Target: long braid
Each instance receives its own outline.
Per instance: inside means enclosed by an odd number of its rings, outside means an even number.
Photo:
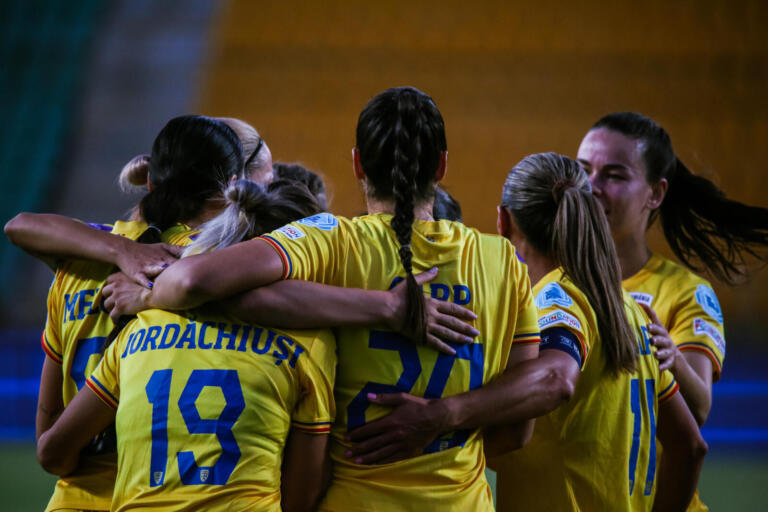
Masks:
[[[426,342],[426,308],[423,293],[413,275],[411,242],[413,229],[415,198],[417,194],[417,177],[419,173],[419,157],[421,150],[421,120],[416,104],[417,98],[407,90],[399,95],[397,102],[397,117],[393,131],[394,143],[393,155],[394,159],[391,176],[395,203],[395,211],[391,223],[400,247],[398,251],[400,259],[406,273],[406,288],[407,312],[404,326],[407,332],[414,333],[417,342],[422,343]]]

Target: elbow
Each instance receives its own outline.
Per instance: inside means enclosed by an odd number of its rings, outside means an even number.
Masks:
[[[74,470],[71,464],[68,464],[65,459],[58,450],[55,450],[48,441],[45,432],[39,440],[37,447],[37,458],[38,462],[44,471],[59,476],[65,476]]]
[[[702,461],[706,456],[708,452],[708,445],[704,439],[700,435],[693,445],[691,450],[692,454],[692,458],[698,461]]]
[[[709,412],[710,412],[711,402],[707,402],[707,403],[700,406],[691,408],[692,415],[700,429],[707,420]]]
[[[19,241],[19,237],[28,218],[32,214],[21,212],[5,224],[4,229],[4,233],[13,244],[18,245]]]
[[[550,368],[547,377],[547,391],[550,398],[549,402],[550,404],[549,410],[545,411],[545,413],[553,410],[565,403],[571,400],[575,391],[575,385],[572,379],[567,376],[564,372],[556,368]]]

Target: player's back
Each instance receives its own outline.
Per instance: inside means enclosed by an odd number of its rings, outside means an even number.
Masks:
[[[64,406],[68,405],[85,383],[85,379],[97,366],[101,358],[105,341],[114,325],[103,303],[102,289],[106,280],[115,267],[107,264],[81,260],[67,260],[58,267],[48,295],[46,328],[41,341],[44,350],[50,358],[62,365],[62,397]],[[83,461],[76,472],[57,481],[56,488],[48,506],[49,511],[59,508],[107,509],[111,501],[112,489],[116,473],[116,456],[113,443],[105,443],[102,447],[103,453],[90,453],[83,457]],[[127,222],[116,221],[114,225],[92,224],[95,229],[99,229],[132,239],[138,238],[147,228],[146,223],[133,221]],[[188,236],[192,231],[189,227],[179,224],[165,231],[162,236],[163,241],[177,245],[188,245],[191,241]]]
[[[498,471],[504,476],[499,493],[499,510],[530,510],[535,509],[564,511],[591,510],[634,511],[651,510],[655,492],[656,470],[656,421],[659,402],[673,395],[677,386],[669,372],[660,372],[657,361],[651,352],[646,326],[649,321],[643,312],[625,291],[624,297],[627,316],[636,335],[638,355],[635,372],[614,375],[607,366],[604,342],[598,339],[589,344],[589,356],[583,368],[572,397],[567,403],[545,416],[537,419],[533,438],[523,449],[507,454],[499,460]],[[581,303],[587,305],[579,322],[596,326],[595,314],[581,293],[570,287],[569,292]]]
[[[367,393],[405,392],[430,398],[453,395],[486,384],[504,371],[512,342],[538,341],[538,328],[526,270],[515,257],[514,248],[502,237],[482,234],[459,223],[444,221],[414,221],[412,245],[414,273],[438,266],[438,277],[424,288],[432,297],[465,305],[479,315],[474,325],[481,333],[473,344],[458,347],[456,356],[440,354],[384,329],[344,328],[337,331],[339,365],[335,394],[339,411],[333,430],[334,479],[320,510],[370,510],[492,510],[490,491],[484,476],[484,459],[478,431],[449,432],[437,439],[419,457],[390,464],[371,466],[356,465],[344,456],[346,432],[387,414],[387,409],[368,403]],[[404,272],[398,256],[399,246],[390,226],[391,214],[370,215],[350,220],[323,214],[291,224],[269,235],[271,241],[285,256],[291,277],[350,287],[385,290],[399,282]]]
[[[328,432],[333,413],[332,390],[335,361],[333,338],[328,331],[283,331],[238,323],[224,317],[184,316],[158,310],[144,311],[127,327],[106,354],[100,366],[88,380],[88,385],[107,403],[117,407],[116,426],[118,437],[118,474],[112,506],[118,511],[146,507],[168,510],[280,510],[280,475],[283,450],[290,427],[310,432]]]

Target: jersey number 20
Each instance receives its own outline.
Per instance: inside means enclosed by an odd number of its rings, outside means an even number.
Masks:
[[[233,426],[245,408],[245,403],[238,375],[237,370],[207,369],[192,371],[178,401],[178,406],[190,434],[216,434],[222,449],[221,455],[213,466],[201,467],[197,465],[192,451],[182,451],[177,453],[178,468],[181,482],[186,485],[206,484],[225,485],[240,458],[241,452],[232,431]],[[148,400],[153,405],[152,412],[150,479],[150,487],[163,486],[168,460],[168,433],[167,429],[169,400],[173,369],[155,371],[147,383],[146,392]],[[219,417],[215,419],[201,419],[195,403],[202,391],[206,386],[219,387],[223,393],[226,403]]]

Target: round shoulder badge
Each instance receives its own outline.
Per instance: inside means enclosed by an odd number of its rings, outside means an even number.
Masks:
[[[565,307],[569,307],[573,305],[573,301],[558,282],[551,282],[544,286],[536,297],[535,302],[538,309],[544,309],[556,304]]]
[[[299,220],[298,223],[308,226],[317,228],[326,231],[330,231],[338,226],[338,219],[333,215],[329,213],[321,213]]]
[[[723,323],[723,316],[719,302],[716,295],[710,286],[703,284],[697,286],[695,294],[696,301],[709,316],[721,324]]]

